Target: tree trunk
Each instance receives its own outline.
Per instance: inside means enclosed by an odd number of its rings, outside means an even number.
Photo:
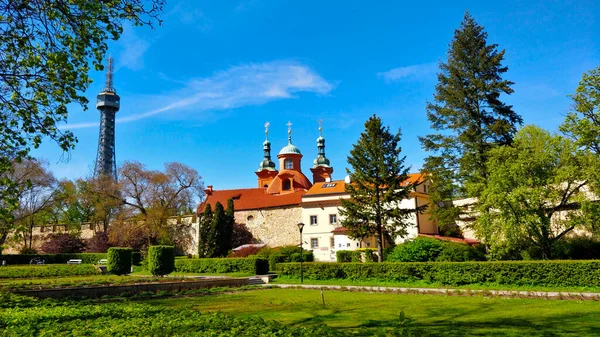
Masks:
[[[378,261],[379,263],[383,262],[383,244],[382,246],[383,240],[383,233],[381,224],[378,224],[377,227],[377,236],[376,241],[377,239],[378,257]]]

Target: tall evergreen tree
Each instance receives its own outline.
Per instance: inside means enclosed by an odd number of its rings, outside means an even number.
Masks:
[[[458,197],[478,197],[485,187],[488,176],[485,168],[490,149],[503,145],[511,145],[517,126],[523,122],[521,116],[514,112],[512,106],[502,103],[500,95],[511,95],[513,82],[501,78],[508,68],[502,65],[505,50],[497,50],[498,44],[487,44],[487,34],[482,26],[478,25],[472,16],[466,12],[461,26],[455,33],[449,49],[447,62],[441,62],[433,102],[427,102],[426,110],[432,129],[440,132],[419,138],[424,150],[433,153],[425,159],[424,171],[430,173],[432,178],[431,201],[439,206],[432,213],[442,228],[453,224],[460,211],[452,206],[451,200]]]
[[[213,240],[211,236],[213,232],[212,226],[213,222],[212,223],[213,214],[211,205],[207,204],[203,213],[199,221],[198,249],[198,253],[200,258],[211,257],[211,244]]]
[[[383,257],[383,249],[384,231],[392,236],[406,236],[408,224],[405,220],[417,210],[411,209],[403,209],[399,207],[400,202],[409,196],[410,191],[414,190],[414,184],[403,184],[408,178],[408,168],[404,166],[405,157],[400,157],[401,149],[399,142],[402,136],[400,131],[395,135],[390,132],[389,127],[384,127],[379,117],[372,115],[365,124],[365,129],[351,151],[347,160],[353,170],[347,169],[351,179],[351,183],[346,185],[346,190],[350,195],[350,199],[342,199],[340,213],[343,217],[342,224],[350,232],[350,236],[354,238],[362,238],[369,235],[376,235],[377,245],[380,263]]]
[[[232,198],[229,198],[227,204],[227,208],[225,214],[226,221],[222,237],[223,251],[224,249],[225,254],[234,247],[232,247],[233,231],[235,221],[234,212],[235,214],[234,202]]]
[[[223,206],[219,201],[215,205],[215,209],[213,213],[212,222],[212,231],[210,235],[212,241],[210,244],[212,248],[211,255],[210,257],[221,257],[227,254],[227,250],[223,251],[223,237],[225,233],[225,228],[227,221],[225,211]]]

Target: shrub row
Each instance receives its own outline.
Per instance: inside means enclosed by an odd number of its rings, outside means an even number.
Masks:
[[[313,262],[315,258],[311,250],[307,252],[303,252],[302,255],[298,253],[293,253],[289,255],[286,255],[275,253],[268,256],[268,260],[269,270],[273,271],[277,269],[276,265],[279,263],[300,262],[301,260],[304,262]]]
[[[107,267],[108,272],[118,275],[125,275],[131,273],[131,269],[132,255],[131,257],[132,249],[130,248],[112,247],[108,249],[107,258],[108,262]]]
[[[214,258],[192,259],[179,259],[175,260],[175,271],[193,273],[229,273],[238,272],[253,273],[257,275],[267,274],[269,270],[268,260],[261,258],[257,258],[250,257],[246,258]]]
[[[455,262],[478,261],[485,261],[485,253],[482,246],[472,247],[466,244],[439,240],[432,238],[418,237],[398,245],[389,253],[384,255],[386,261],[391,262],[430,262],[434,261],[441,262]]]
[[[0,255],[0,261],[4,260],[9,265],[28,265],[32,259],[43,259],[46,264],[63,264],[72,259],[81,259],[83,264],[95,264],[102,259],[107,259],[107,253],[71,253],[67,254],[22,254]],[[132,252],[132,263],[135,265],[140,265],[142,260],[141,252]]]
[[[101,273],[93,266],[88,264],[86,265],[46,265],[22,266],[0,267],[0,279],[29,278],[55,277],[74,276],[83,276],[99,274]]]
[[[318,280],[333,279],[404,281],[422,281],[447,285],[490,284],[551,286],[570,287],[596,287],[600,286],[600,261],[500,261],[496,262],[441,262],[419,263],[314,263],[305,264],[303,268],[304,278]],[[279,275],[295,276],[300,277],[300,265],[296,263],[283,263],[277,265]]]

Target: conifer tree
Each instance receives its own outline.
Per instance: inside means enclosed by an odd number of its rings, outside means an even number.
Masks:
[[[234,247],[232,247],[233,231],[235,221],[234,212],[235,214],[234,203],[233,198],[229,198],[227,204],[227,208],[225,214],[226,221],[222,237],[223,250],[225,254]]]
[[[211,253],[212,241],[211,234],[214,232],[212,228],[212,223],[213,214],[211,205],[207,204],[203,213],[199,221],[198,249],[198,253],[200,258],[211,257]]]
[[[223,252],[223,238],[225,231],[225,226],[227,222],[225,211],[223,206],[219,201],[215,205],[215,209],[213,213],[211,231],[210,236],[212,240],[210,243],[211,248],[210,257],[220,257],[225,256],[227,252]]]
[[[452,206],[451,200],[460,197],[478,197],[485,187],[487,179],[486,164],[490,149],[504,145],[511,145],[517,126],[523,122],[521,116],[514,112],[511,106],[501,102],[501,95],[511,95],[513,82],[503,79],[502,75],[509,69],[502,64],[505,50],[497,50],[498,44],[487,44],[487,34],[469,13],[465,13],[461,26],[455,33],[448,52],[447,62],[441,62],[433,102],[427,102],[426,110],[432,129],[439,132],[420,138],[423,149],[431,153],[425,160],[424,171],[431,174],[432,184],[430,200],[438,206],[433,212],[433,216],[442,228],[453,224],[460,211]]]
[[[383,250],[384,230],[391,236],[406,236],[408,224],[405,220],[417,210],[399,208],[400,201],[409,196],[410,191],[414,189],[414,184],[403,184],[408,178],[408,168],[404,166],[405,157],[400,157],[401,149],[399,142],[401,138],[400,130],[395,135],[390,132],[389,127],[384,127],[379,117],[372,115],[365,124],[365,128],[358,141],[353,147],[347,160],[352,169],[346,169],[352,182],[346,185],[346,190],[350,195],[350,199],[342,199],[340,213],[343,219],[342,224],[349,232],[351,237],[359,239],[372,235],[376,236],[380,263],[383,257]]]

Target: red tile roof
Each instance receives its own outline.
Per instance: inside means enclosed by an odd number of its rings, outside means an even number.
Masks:
[[[206,200],[199,205],[197,209],[198,214],[202,213],[206,204],[210,204],[213,209],[218,201],[226,208],[228,199],[233,198],[235,210],[248,210],[255,209],[272,208],[295,205],[300,205],[305,190],[301,190],[285,194],[267,194],[264,188],[248,188],[250,189],[216,190],[208,191]]]
[[[319,195],[334,194],[345,193],[345,180],[335,180],[337,181],[315,183],[308,191],[305,196]],[[408,174],[408,178],[401,184],[406,185],[413,183],[420,184],[425,181],[425,175],[420,173],[415,173],[411,174]]]

